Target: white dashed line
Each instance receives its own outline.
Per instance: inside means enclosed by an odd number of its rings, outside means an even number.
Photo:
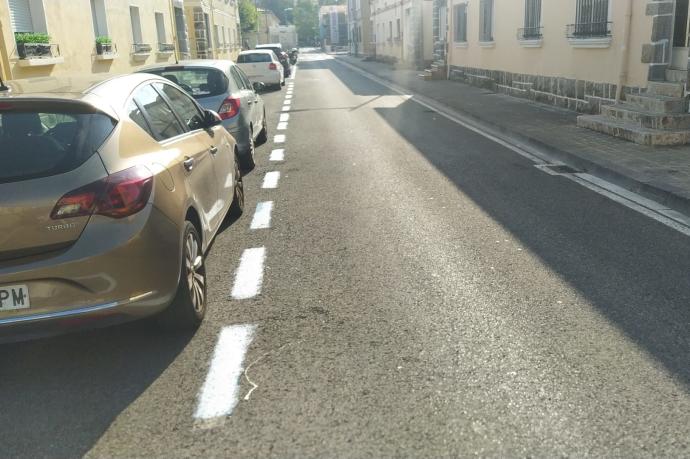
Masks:
[[[293,96],[290,94],[286,94],[285,99],[287,100],[292,99]]]
[[[277,126],[277,130],[286,130],[288,126],[288,123],[286,122],[279,122]]]
[[[292,104],[290,103],[293,101],[289,100],[285,100],[283,103],[283,104],[288,106]]]
[[[290,116],[289,114],[281,114],[279,118],[279,121],[282,122],[287,122],[289,120]]]
[[[261,188],[268,189],[272,189],[277,188],[280,175],[280,171],[273,171],[265,173],[264,180]]]
[[[283,106],[281,111],[288,111],[290,110],[290,106],[288,105],[284,105],[286,106]]]
[[[236,272],[235,279],[231,295],[235,299],[246,299],[254,297],[260,293],[263,279],[263,271],[265,256],[265,247],[245,249],[241,257],[240,264]]]
[[[273,205],[273,201],[268,201],[266,202],[259,202],[256,207],[256,209],[249,229],[265,229],[270,228],[271,216]]]
[[[287,91],[286,94],[287,95],[293,96],[291,95],[293,95],[293,91],[291,89]]]
[[[271,161],[283,161],[284,159],[284,149],[273,149],[269,157],[270,162]]]
[[[286,138],[286,136],[282,134],[279,134],[274,136],[274,143],[281,143],[285,142]]]
[[[239,379],[243,371],[243,366],[245,355],[252,340],[255,329],[255,325],[237,325],[223,328],[220,333],[206,378],[198,397],[198,404],[194,416],[200,423],[196,425],[201,428],[208,428],[217,427],[223,424],[227,416],[231,414],[238,402]]]

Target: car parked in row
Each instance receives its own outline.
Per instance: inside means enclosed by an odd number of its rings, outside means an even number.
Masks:
[[[251,50],[247,51],[243,51],[238,55],[237,64],[244,73],[245,73],[252,83],[262,82],[266,85],[274,88],[280,90],[285,83],[285,79],[282,66],[275,53],[269,50]]]
[[[254,49],[261,50],[270,50],[274,52],[283,66],[284,72],[284,77],[287,78],[291,76],[292,71],[288,54],[284,51],[280,43],[275,43],[271,44],[265,44],[257,45]]]
[[[264,102],[257,92],[259,86],[255,87],[241,69],[234,62],[227,60],[186,60],[176,64],[151,66],[140,71],[159,75],[177,84],[185,90],[205,109],[216,111],[221,117],[223,126],[233,135],[239,147],[241,167],[246,170],[251,170],[255,164],[255,147],[266,142],[268,138],[268,132]]]
[[[174,328],[198,326],[205,316],[207,283],[204,255],[228,213],[241,214],[244,206],[244,188],[238,165],[240,151],[234,138],[226,131],[218,114],[201,108],[195,100],[168,79],[148,74],[131,74],[101,81],[54,78],[9,81],[9,91],[0,91],[0,336],[60,331],[76,325],[103,324],[158,314],[159,321]]]

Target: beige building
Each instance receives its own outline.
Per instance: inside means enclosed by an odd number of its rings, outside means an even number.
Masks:
[[[227,59],[235,60],[241,49],[240,25],[238,4],[237,0],[184,0],[185,15],[190,37],[190,53],[192,58],[204,58]]]
[[[6,79],[69,74],[110,73],[127,73],[148,64],[173,62],[177,59],[204,57],[234,59],[240,50],[239,17],[237,0],[0,0],[0,75]],[[15,34],[23,32],[48,34],[49,44],[22,44],[15,41]],[[110,43],[96,44],[97,37],[107,37]]]
[[[447,72],[449,77],[494,89],[501,92],[559,106],[590,115],[578,118],[578,125],[646,144],[690,143],[690,120],[685,84],[688,75],[689,29],[688,0],[448,0]]]
[[[377,58],[399,63],[406,66],[416,66],[420,67],[430,62],[433,56],[432,20],[433,14],[433,2],[429,0],[403,0],[390,2],[386,0],[370,0],[370,6],[371,26],[374,39],[374,53]]]
[[[368,56],[373,56],[374,52],[374,47],[373,38],[371,32],[372,25],[370,8],[371,4],[370,0],[348,0],[348,14],[350,45],[350,53],[357,56],[361,55]]]
[[[278,31],[280,25],[280,21],[276,15],[272,11],[260,8],[257,10],[258,14],[257,23],[256,44],[262,44],[277,43],[281,40]]]

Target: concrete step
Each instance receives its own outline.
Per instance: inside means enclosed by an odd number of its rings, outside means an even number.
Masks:
[[[624,104],[607,105],[601,106],[601,114],[611,118],[635,124],[641,127],[660,130],[673,130],[690,129],[690,113],[680,114],[657,113],[645,111],[634,105],[622,103]]]
[[[626,98],[629,103],[637,106],[646,111],[658,113],[688,113],[688,100],[684,98],[680,98],[652,95],[640,94],[642,95],[627,95]]]
[[[684,97],[685,93],[685,84],[678,82],[649,82],[647,88],[647,94],[652,95],[666,96],[669,97],[680,98]]]
[[[512,86],[502,85],[496,85],[496,92],[509,95],[514,97],[527,98],[529,97],[529,89],[523,89]]]
[[[687,74],[688,74],[687,70],[667,69],[666,72],[666,80],[670,82],[683,82],[687,81]]]
[[[690,130],[658,130],[641,127],[635,124],[615,119],[602,115],[582,115],[577,118],[577,126],[634,142],[638,144],[649,145],[682,145],[690,143]]]

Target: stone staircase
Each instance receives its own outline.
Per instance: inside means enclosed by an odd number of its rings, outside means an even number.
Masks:
[[[447,79],[447,68],[445,63],[436,61],[431,64],[429,68],[425,69],[422,73],[418,75],[420,79],[427,80],[443,80]]]
[[[638,95],[627,95],[624,103],[601,106],[601,115],[582,115],[577,118],[577,126],[586,128],[645,145],[681,145],[690,143],[690,117],[688,100],[685,96],[685,84],[681,82],[650,82],[646,93]]]

